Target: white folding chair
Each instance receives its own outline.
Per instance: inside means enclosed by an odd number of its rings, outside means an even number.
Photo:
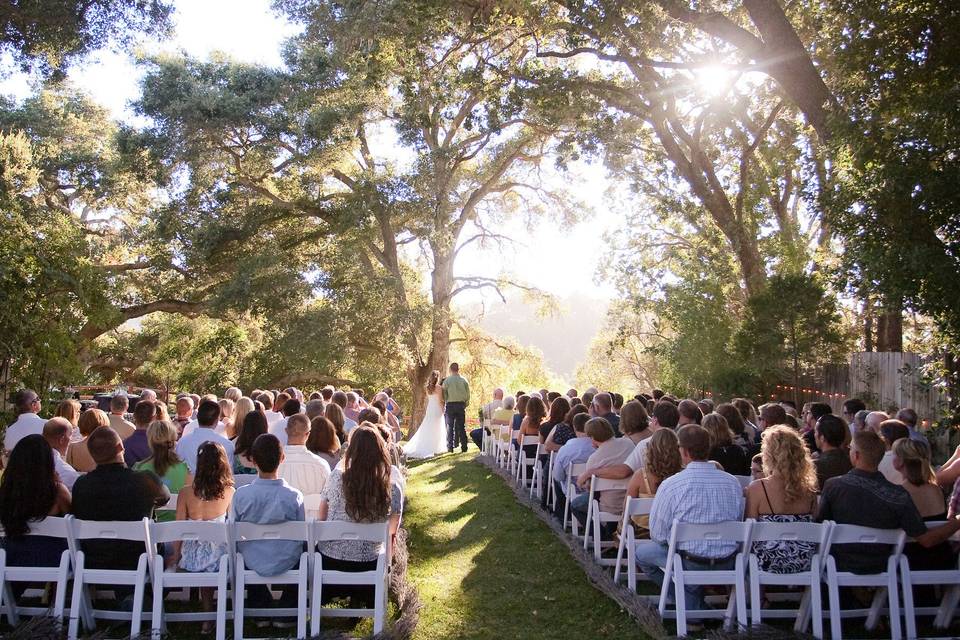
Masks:
[[[934,616],[933,626],[938,629],[949,628],[957,602],[957,597],[960,593],[960,558],[953,568],[941,570],[911,570],[907,556],[902,554],[899,561],[901,588],[903,592],[904,612],[906,627],[906,638],[917,638],[916,616]],[[941,604],[936,607],[914,607],[913,586],[945,586],[945,591],[941,598]],[[946,522],[927,522],[928,528],[934,528]],[[959,534],[954,534],[953,539],[957,539]]]
[[[528,435],[523,437],[520,443],[520,448],[518,452],[518,460],[516,474],[516,482],[521,489],[526,489],[528,480],[532,483],[533,479],[533,471],[540,452],[539,436],[535,435]],[[536,450],[532,457],[527,455],[524,450],[524,446],[536,446]]]
[[[486,455],[491,455],[491,446],[493,435],[492,436],[491,422],[488,418],[481,421],[481,450]]]
[[[384,627],[386,619],[389,573],[391,561],[389,522],[368,524],[362,524],[339,521],[312,522],[314,544],[329,541],[349,541],[353,543],[367,541],[379,544],[380,548],[374,570],[359,572],[338,571],[324,568],[322,554],[318,551],[314,553],[314,567],[311,618],[311,635],[319,635],[322,617],[372,617],[374,634],[380,633]],[[333,585],[368,585],[374,587],[374,609],[330,608],[322,606],[324,584]]]
[[[301,554],[298,564],[286,572],[273,576],[261,576],[255,570],[247,569],[240,546],[243,542],[266,541],[291,541],[305,543],[311,543],[312,535],[309,522],[301,521],[288,521],[275,524],[258,524],[243,522],[234,522],[232,539],[235,551],[234,624],[234,640],[243,640],[244,615],[250,615],[256,617],[297,617],[297,638],[306,638],[307,592],[310,567],[310,555],[305,549]],[[279,608],[246,608],[244,600],[246,585],[297,585],[297,609]]]
[[[672,526],[659,604],[661,619],[675,613],[678,636],[685,636],[687,632],[687,615],[696,619],[720,617],[724,619],[724,628],[729,630],[732,626],[735,608],[738,626],[745,627],[747,623],[746,603],[745,552],[749,542],[752,521],[742,522],[726,522],[706,524],[683,523],[675,519]],[[703,542],[735,542],[740,547],[734,554],[734,568],[723,570],[697,570],[684,568],[681,547],[684,543]],[[699,610],[687,610],[685,589],[686,585],[723,585],[731,587],[726,610],[707,609]],[[675,597],[675,612],[667,612],[668,597],[672,585]]]
[[[47,615],[51,613],[49,607],[31,607],[18,605],[13,596],[11,582],[27,582],[54,583],[56,587],[52,613],[54,618],[61,621],[64,615],[67,584],[73,578],[71,554],[68,547],[69,535],[69,522],[67,518],[47,517],[39,522],[30,522],[28,536],[44,536],[62,539],[66,547],[61,555],[59,565],[54,567],[7,566],[6,552],[0,547],[0,583],[3,587],[0,591],[0,612],[6,610],[10,625],[18,625],[20,614],[32,616]]]
[[[544,495],[543,477],[544,464],[540,457],[546,453],[543,450],[543,444],[538,449],[534,465],[533,476],[530,488],[530,497],[532,500],[535,493],[538,498],[542,500]],[[547,467],[549,473],[552,469],[555,452],[549,452],[547,459]],[[548,486],[553,484],[548,482]],[[548,494],[549,499],[549,489],[547,489]]]
[[[72,594],[68,635],[69,640],[76,640],[81,613],[88,629],[92,630],[92,623],[97,619],[131,621],[130,634],[136,637],[140,632],[143,620],[151,615],[143,611],[143,601],[146,588],[150,581],[150,571],[155,553],[150,536],[150,521],[147,517],[139,521],[86,521],[72,518],[68,519],[70,550],[74,557],[74,585]],[[95,569],[87,567],[85,555],[82,549],[84,541],[104,541],[108,540],[128,541],[142,543],[145,550],[139,557],[136,569]],[[103,610],[93,608],[91,590],[95,585],[124,585],[134,587],[132,611]]]
[[[164,558],[159,555],[154,556],[153,577],[152,630],[157,633],[163,631],[167,622],[207,621],[216,620],[216,640],[225,640],[227,613],[227,602],[229,595],[231,554],[230,552],[229,523],[184,520],[151,524],[151,538],[154,543],[168,544],[187,541],[208,542],[224,546],[227,552],[222,555],[216,572],[181,572],[174,568],[170,571],[165,571]],[[216,612],[174,612],[164,611],[164,595],[166,589],[180,589],[194,587],[215,588]]]
[[[588,506],[583,545],[584,550],[588,550],[591,539],[593,543],[594,560],[599,564],[606,566],[613,566],[618,561],[602,558],[601,552],[603,548],[611,548],[615,546],[614,541],[602,541],[601,528],[604,523],[617,522],[621,520],[622,513],[602,511],[599,502],[600,494],[607,491],[626,491],[630,479],[605,479],[594,476],[591,479]]]
[[[563,522],[564,531],[566,531],[568,520],[569,519],[571,527],[571,534],[575,537],[579,537],[578,530],[579,526],[575,516],[571,512],[570,503],[577,494],[577,489],[576,480],[581,474],[585,472],[587,467],[586,463],[582,463],[574,464],[572,463],[567,465],[565,488],[565,502]]]
[[[318,516],[320,504],[322,500],[322,494],[304,494],[303,498],[304,500],[304,505],[305,515],[307,520],[316,519]]]
[[[627,584],[631,591],[636,591],[636,583],[637,569],[635,559],[635,547],[636,541],[635,532],[631,516],[648,515],[652,507],[654,498],[635,498],[627,496],[621,523],[620,540],[614,573],[614,582],[619,583],[624,555],[626,555],[627,577]]]
[[[515,476],[516,470],[516,466],[518,462],[518,457],[519,450],[512,445],[514,440],[520,441],[520,429],[511,429],[510,433],[510,437],[507,444],[507,468],[510,473]]]
[[[874,629],[883,610],[884,601],[888,602],[888,615],[890,622],[892,640],[898,640],[901,636],[897,569],[906,537],[902,530],[889,530],[832,523],[828,540],[828,554],[826,558],[826,579],[828,587],[831,638],[835,640],[842,638],[842,617],[866,617],[866,629]],[[838,571],[833,553],[837,544],[886,544],[892,547],[885,571],[874,574],[859,574]],[[840,610],[839,587],[876,587],[874,598],[870,609]]]
[[[751,548],[749,552],[749,574],[751,601],[751,624],[762,625],[762,618],[796,618],[794,631],[804,632],[812,610],[814,636],[819,639],[823,637],[821,593],[820,588],[823,565],[823,554],[827,547],[830,524],[805,522],[788,523],[770,522],[754,522],[751,531]],[[815,543],[817,548],[812,557],[809,570],[796,573],[776,573],[760,570],[758,559],[752,548],[756,542],[783,541]],[[766,585],[789,586],[800,586],[805,588],[799,609],[762,609],[761,587]]]
[[[555,486],[553,478],[555,469],[556,452],[552,452],[550,453],[547,477],[547,485],[546,489],[547,493],[547,502],[551,511],[555,512],[556,508],[557,498]]]

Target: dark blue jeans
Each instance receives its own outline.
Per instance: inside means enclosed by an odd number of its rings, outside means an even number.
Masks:
[[[454,448],[459,445],[462,451],[466,452],[468,444],[467,434],[465,428],[465,411],[466,405],[462,402],[447,402],[445,410],[445,414],[447,429],[447,450],[452,452]]]

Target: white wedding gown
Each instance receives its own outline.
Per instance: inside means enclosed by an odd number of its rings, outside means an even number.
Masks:
[[[446,451],[446,425],[443,410],[437,395],[429,394],[426,411],[422,422],[412,438],[402,447],[404,452],[408,458],[428,458]]]

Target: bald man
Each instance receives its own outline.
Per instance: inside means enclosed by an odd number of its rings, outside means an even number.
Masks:
[[[56,417],[46,422],[43,427],[42,436],[51,447],[53,451],[55,469],[62,483],[72,492],[75,482],[82,475],[64,460],[72,431],[72,425],[66,418]]]

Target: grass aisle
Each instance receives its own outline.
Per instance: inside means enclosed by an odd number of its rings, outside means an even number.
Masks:
[[[415,636],[417,640],[464,638],[493,639],[516,638],[531,639],[635,638],[642,637],[636,622],[592,586],[551,530],[515,501],[511,490],[485,467],[472,461],[473,452],[411,464],[404,524],[409,530],[409,577],[418,590],[424,606]]]

